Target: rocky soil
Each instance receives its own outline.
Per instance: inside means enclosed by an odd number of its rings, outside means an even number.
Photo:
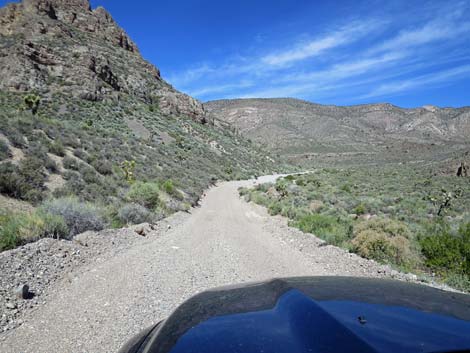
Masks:
[[[46,238],[0,254],[0,333],[14,329],[23,324],[25,316],[32,310],[47,303],[50,289],[56,285],[60,287],[70,283],[83,266],[92,263],[98,263],[117,255],[124,250],[145,240],[163,233],[170,228],[169,219],[155,224],[144,224],[116,230],[107,230],[99,232],[86,232],[75,237],[73,241],[61,240]]]
[[[332,246],[326,246],[321,240],[288,227],[285,219],[269,216],[264,208],[244,202],[238,195],[237,187],[253,185],[253,181],[224,183],[208,191],[199,208],[191,210],[191,214],[179,213],[162,222],[154,229],[147,229],[145,237],[140,235],[142,228],[117,230],[81,235],[72,243],[50,240],[46,240],[3,254],[0,261],[2,268],[2,287],[10,286],[2,294],[7,300],[2,299],[3,328],[8,327],[0,336],[0,352],[45,352],[116,352],[129,337],[144,328],[164,318],[183,301],[200,291],[222,285],[264,280],[275,277],[318,275],[341,275],[392,278],[409,281],[421,281],[415,275],[400,273],[390,268],[362,258]],[[15,299],[15,289],[25,282],[36,295],[31,299]],[[259,182],[266,182],[270,179],[259,178]],[[25,310],[32,306],[35,310]]]

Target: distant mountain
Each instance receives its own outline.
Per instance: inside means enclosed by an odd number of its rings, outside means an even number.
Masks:
[[[420,152],[431,154],[445,146],[454,151],[464,147],[469,142],[470,130],[470,107],[458,108],[442,108],[431,106],[410,109],[400,108],[387,103],[349,106],[320,105],[297,99],[284,98],[282,99],[241,99],[212,101],[204,104],[205,109],[215,117],[236,126],[243,135],[263,143],[277,153],[294,158],[303,157],[307,158],[320,154],[334,153],[347,154],[387,154],[408,153]]]

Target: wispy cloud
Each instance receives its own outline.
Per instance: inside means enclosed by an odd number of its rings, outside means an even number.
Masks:
[[[328,33],[321,37],[299,43],[292,48],[288,48],[275,53],[271,53],[261,58],[262,63],[273,66],[281,66],[321,55],[326,51],[345,45],[349,45],[375,30],[382,24],[377,21],[370,21],[363,23],[352,23],[330,33]]]
[[[424,86],[436,84],[449,84],[453,79],[457,78],[461,79],[470,77],[470,65],[464,65],[452,69],[444,70],[430,74],[420,76],[409,79],[398,80],[378,86],[375,90],[361,97],[362,98],[382,97],[394,93],[403,93]]]
[[[203,100],[222,98],[247,97],[280,97],[291,96],[315,100],[335,94],[359,102],[376,97],[390,97],[412,89],[432,88],[456,80],[469,79],[470,66],[465,64],[470,56],[470,3],[463,1],[451,5],[443,3],[440,7],[434,6],[429,10],[440,12],[440,17],[427,13],[411,22],[406,18],[406,24],[396,26],[392,18],[374,18],[338,23],[322,34],[310,37],[303,35],[302,39],[292,38],[290,46],[261,48],[254,53],[242,55],[238,53],[214,63],[209,61],[170,75],[170,81],[177,87]]]
[[[189,94],[195,96],[204,96],[210,94],[225,92],[231,91],[237,89],[243,89],[248,88],[253,86],[253,82],[249,81],[243,81],[238,83],[219,85],[221,84],[217,84],[213,86],[206,86],[202,88],[194,90],[195,91],[188,91]]]

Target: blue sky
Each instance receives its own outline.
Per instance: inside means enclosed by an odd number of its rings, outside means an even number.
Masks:
[[[445,106],[470,106],[470,0],[426,1],[422,0],[392,1],[360,0],[317,1],[289,0],[240,0],[226,1],[220,0],[150,1],[91,0],[93,7],[100,5],[105,7],[138,45],[144,57],[160,68],[163,77],[177,88],[204,101],[222,98],[253,97],[295,97],[326,104],[357,104],[383,101],[406,107],[430,104]]]

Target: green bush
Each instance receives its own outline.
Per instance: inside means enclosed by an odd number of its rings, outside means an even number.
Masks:
[[[352,225],[348,220],[344,220],[338,217],[328,216],[317,214],[309,214],[301,217],[296,221],[293,224],[300,229],[305,232],[311,233],[326,241],[327,243],[335,245],[342,245],[350,239],[352,235]]]
[[[175,192],[175,188],[172,180],[171,179],[167,179],[162,185],[162,189],[168,194],[171,195]]]
[[[49,145],[49,152],[58,156],[63,157],[65,156],[65,148],[63,144],[60,140],[57,140],[55,141]]]
[[[420,243],[425,260],[425,264],[434,270],[470,276],[470,222],[459,228],[457,234],[453,234],[448,226],[440,224],[429,230],[429,234],[425,236],[420,237]]]
[[[77,159],[73,157],[69,156],[65,156],[63,160],[63,165],[65,169],[75,170],[78,171],[82,163]]]
[[[2,163],[0,165],[0,193],[2,193],[12,197],[33,202],[41,201],[43,197],[43,192],[45,188],[44,184],[46,180],[46,176],[43,167],[43,162],[35,157],[33,156],[22,159],[18,167],[10,162]]]
[[[131,187],[126,196],[129,201],[139,204],[149,209],[153,209],[158,206],[160,198],[159,197],[160,192],[159,185],[154,182],[135,182]]]
[[[173,181],[170,179],[168,179],[161,185],[162,189],[169,195],[173,197],[178,200],[182,200],[184,199],[183,195],[174,185]]]
[[[20,197],[26,200],[33,202],[38,202],[42,200],[43,196],[43,192],[45,188],[44,184],[46,180],[46,174],[44,173],[43,162],[39,159],[35,157],[31,156],[32,157],[27,157],[20,161],[19,167],[18,184],[18,189],[20,193]]]
[[[68,228],[63,218],[59,216],[54,215],[41,211],[37,211],[31,214],[26,213],[18,214],[8,214],[0,216],[0,251],[11,249],[23,244],[34,241],[44,237],[50,237],[61,238],[67,236],[68,232]]]
[[[268,210],[270,215],[276,215],[281,213],[282,209],[282,207],[280,203],[275,201],[268,206]]]
[[[358,215],[366,214],[367,210],[366,206],[362,203],[360,203],[354,208],[353,213],[357,214]]]
[[[17,166],[10,162],[0,163],[0,193],[8,195],[14,197],[19,198],[19,191],[17,188],[17,178],[18,170]]]

